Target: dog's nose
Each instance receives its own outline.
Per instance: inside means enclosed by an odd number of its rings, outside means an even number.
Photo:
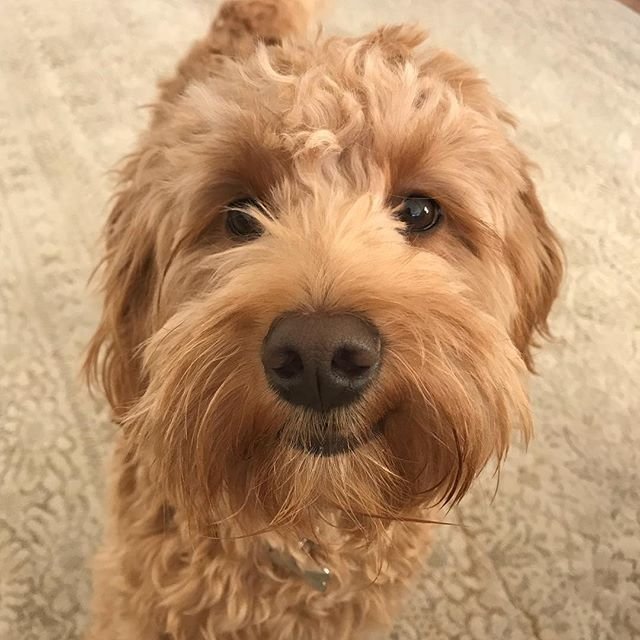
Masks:
[[[266,375],[273,389],[284,399],[292,404],[322,411],[349,404],[359,397],[374,377],[380,365],[381,353],[381,341],[379,332],[372,324],[355,315],[339,314],[313,313],[309,314],[288,314],[276,320],[272,325],[263,343],[262,360]]]

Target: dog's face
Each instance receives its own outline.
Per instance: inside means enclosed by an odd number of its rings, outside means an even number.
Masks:
[[[89,358],[94,367],[100,347],[107,346],[102,378],[131,446],[148,458],[170,496],[196,524],[205,526],[230,513],[246,517],[246,528],[298,525],[331,508],[362,524],[368,516],[399,517],[424,504],[451,503],[460,498],[490,458],[504,456],[512,427],[529,431],[529,410],[523,381],[534,331],[542,330],[561,277],[559,250],[536,199],[523,156],[508,138],[509,117],[472,70],[449,54],[416,50],[423,37],[411,28],[385,29],[361,40],[335,40],[307,47],[262,48],[248,63],[229,63],[207,85],[195,85],[177,105],[159,105],[155,125],[129,163],[109,224],[104,316]]]

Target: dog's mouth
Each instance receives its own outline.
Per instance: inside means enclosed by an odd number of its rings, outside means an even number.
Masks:
[[[320,435],[306,436],[308,437],[294,439],[292,443],[295,448],[315,456],[324,457],[330,457],[338,455],[351,453],[360,447],[382,436],[384,432],[384,420],[379,420],[372,428],[357,436],[353,435],[346,435],[330,432]]]

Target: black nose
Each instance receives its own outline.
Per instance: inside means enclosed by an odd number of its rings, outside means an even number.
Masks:
[[[355,315],[315,313],[311,314],[290,314],[277,319],[271,327],[263,343],[262,359],[265,372],[273,389],[289,403],[322,411],[349,404],[359,397],[375,375],[380,365],[381,351],[380,335],[373,325]]]

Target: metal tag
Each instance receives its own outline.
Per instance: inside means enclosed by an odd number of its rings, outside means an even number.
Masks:
[[[331,576],[331,572],[328,568],[324,567],[319,571],[304,571],[303,573],[305,581],[313,588],[321,593],[325,592]]]
[[[292,555],[274,548],[270,547],[268,551],[271,560],[273,564],[285,570],[302,579],[314,589],[320,592],[324,593],[328,585],[331,574],[330,570],[326,567],[318,566],[318,570],[311,570],[301,569]],[[316,560],[309,555],[311,560],[318,564]]]

